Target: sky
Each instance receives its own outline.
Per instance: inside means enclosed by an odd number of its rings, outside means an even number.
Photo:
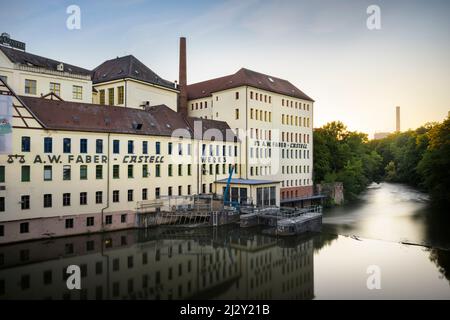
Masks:
[[[395,131],[395,106],[401,106],[401,129],[416,128],[427,122],[444,120],[450,110],[450,0],[333,0],[289,1],[249,0],[147,1],[141,0],[119,1],[107,0],[88,1],[70,0],[10,1],[0,0],[0,32],[8,32],[12,38],[26,43],[29,52],[91,69],[111,58],[132,54],[165,79],[172,81],[178,78],[178,43],[180,35],[187,37],[188,71],[188,84],[234,73],[243,67],[288,80],[315,100],[314,126],[318,127],[330,121],[339,120],[345,123],[349,129],[368,133],[370,137],[376,132]],[[74,4],[80,7],[81,29],[71,30],[65,26],[68,18],[67,7]],[[370,4],[380,7],[380,30],[369,30],[366,23],[371,14],[366,13]]]

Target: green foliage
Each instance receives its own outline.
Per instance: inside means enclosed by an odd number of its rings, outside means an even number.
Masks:
[[[436,201],[446,203],[450,202],[450,118],[441,123],[429,123],[415,130],[410,130],[405,132],[392,134],[385,138],[369,142],[370,148],[382,157],[382,164],[379,168],[378,176],[382,177],[387,181],[407,183],[413,186],[421,188],[429,192]]]
[[[345,125],[341,122],[331,122],[314,131],[314,178],[316,183],[341,181],[344,185],[345,198],[348,200],[355,198],[371,181],[380,181],[382,169],[380,169],[383,159],[376,151],[371,149],[368,143],[367,135],[363,133],[348,131]]]

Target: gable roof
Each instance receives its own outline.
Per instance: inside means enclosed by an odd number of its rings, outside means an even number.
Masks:
[[[310,101],[315,101],[292,84],[289,81],[253,71],[245,68],[242,68],[234,74],[201,82],[193,84],[187,86],[189,100],[207,97],[212,95],[212,93],[224,90],[235,88],[241,86],[249,86],[276,93]]]
[[[200,139],[199,137],[194,137],[193,121],[197,120],[207,123],[203,126],[210,127],[214,127],[220,130],[231,130],[229,126],[224,122],[220,121],[186,118],[180,113],[174,111],[165,105],[151,106],[148,110],[74,102],[47,99],[43,98],[20,96],[24,104],[43,125],[45,129],[92,132],[117,133],[162,136],[172,136],[173,131],[177,129],[187,129],[193,138]],[[138,123],[142,125],[140,129],[135,128]],[[230,139],[226,141],[234,141]]]
[[[91,75],[91,71],[86,69],[69,64],[40,56],[23,51],[7,47],[0,45],[0,51],[2,51],[11,62],[27,66],[43,68],[49,70],[53,71],[57,71],[57,67],[61,62],[64,66],[64,72],[80,75],[87,76]]]
[[[160,77],[140,61],[132,55],[126,55],[128,56],[118,57],[104,62],[95,68],[92,72],[92,79],[94,84],[115,80],[126,78],[130,78],[142,81],[176,90],[175,84]]]

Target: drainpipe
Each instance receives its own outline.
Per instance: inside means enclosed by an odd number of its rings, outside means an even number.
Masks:
[[[101,221],[102,231],[104,231],[104,225],[105,227],[104,218],[104,210],[108,209],[109,208],[110,180],[110,156],[111,158],[110,149],[110,133],[108,133],[107,152],[108,155],[107,160],[107,185],[106,202],[106,206],[101,209]]]

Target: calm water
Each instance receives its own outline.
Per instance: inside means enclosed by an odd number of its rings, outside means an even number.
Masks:
[[[260,229],[240,229],[236,227],[209,228],[192,230],[157,228],[144,231],[127,231],[0,246],[0,299],[182,299],[195,298],[236,299],[400,299],[450,299],[450,255],[446,248],[450,247],[448,223],[429,207],[426,195],[402,185],[382,184],[368,189],[357,204],[325,211],[323,233],[289,238],[276,238],[263,235]],[[82,271],[81,290],[67,290],[65,278],[67,265],[80,265]],[[367,290],[367,268],[374,265],[379,267],[381,290]],[[430,245],[434,248],[401,244],[401,242]]]

